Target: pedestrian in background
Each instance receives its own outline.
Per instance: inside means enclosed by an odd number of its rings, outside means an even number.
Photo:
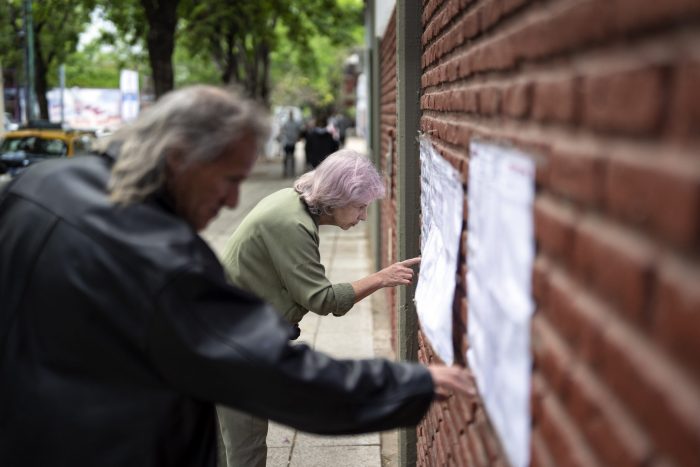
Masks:
[[[328,121],[327,117],[321,116],[313,120],[311,126],[304,132],[305,145],[306,163],[315,169],[328,156],[339,149],[339,143],[328,127]]]
[[[338,112],[331,118],[330,122],[333,127],[337,133],[337,139],[341,148],[344,147],[348,128],[349,128],[351,123],[349,118],[342,113],[343,112]]]
[[[270,305],[230,284],[216,256],[198,234],[223,206],[236,207],[240,183],[246,178],[267,135],[269,124],[252,102],[216,87],[187,87],[164,96],[136,120],[113,135],[106,155],[50,160],[32,166],[0,191],[0,373],[0,466],[216,466],[215,402],[311,432],[334,434],[383,430],[418,423],[434,397],[452,389],[465,393],[473,390],[467,370],[378,360],[337,361],[304,345],[289,345],[292,329]]]
[[[283,177],[295,177],[295,162],[294,155],[296,144],[300,137],[301,133],[300,124],[294,118],[293,111],[289,110],[288,117],[280,129],[279,136],[279,141],[284,153],[283,166]]]
[[[301,176],[291,188],[283,189],[266,197],[247,215],[228,241],[224,251],[223,261],[232,283],[270,302],[296,330],[295,339],[299,333],[299,322],[309,311],[322,315],[343,316],[358,302],[381,288],[409,284],[413,277],[412,266],[418,264],[420,257],[400,262],[351,283],[333,283],[326,277],[319,250],[319,225],[333,225],[346,231],[366,219],[368,205],[385,194],[383,180],[371,162],[364,156],[354,151],[345,149],[332,154],[314,170]],[[250,466],[264,466],[267,453],[266,438],[268,427],[267,420],[220,406],[218,410],[229,467]]]

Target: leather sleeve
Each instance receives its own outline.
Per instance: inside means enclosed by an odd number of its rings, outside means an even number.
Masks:
[[[421,365],[406,363],[394,363],[384,360],[335,360],[304,345],[293,345],[288,341],[291,330],[275,310],[250,295],[198,271],[185,271],[177,276],[162,292],[158,299],[158,311],[152,318],[148,341],[149,354],[157,370],[169,384],[193,397],[226,405],[306,431],[323,434],[349,434],[381,430],[416,424],[427,410],[433,397],[434,388],[429,372]]]

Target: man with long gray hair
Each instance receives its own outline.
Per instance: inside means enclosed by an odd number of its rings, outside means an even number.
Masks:
[[[220,88],[197,86],[167,94],[133,124],[115,133],[104,157],[94,156],[44,162],[28,169],[0,192],[0,433],[0,465],[209,466],[216,465],[216,402],[310,432],[334,434],[376,431],[417,423],[433,399],[454,390],[469,394],[473,389],[467,370],[378,360],[338,361],[302,345],[290,346],[291,327],[268,305],[229,284],[215,255],[198,234],[223,206],[237,205],[239,184],[246,178],[267,135],[267,122],[254,104]]]

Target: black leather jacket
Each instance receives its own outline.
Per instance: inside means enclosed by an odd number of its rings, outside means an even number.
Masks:
[[[303,345],[290,345],[291,328],[278,313],[254,297],[227,284],[220,263],[205,242],[163,202],[155,200],[119,208],[112,205],[104,193],[110,167],[105,160],[93,156],[38,164],[13,181],[0,196],[0,466],[215,466],[215,403],[221,403],[309,432],[335,434],[374,431],[418,423],[433,398],[433,383],[427,370],[419,365],[393,363],[381,360],[336,361]]]

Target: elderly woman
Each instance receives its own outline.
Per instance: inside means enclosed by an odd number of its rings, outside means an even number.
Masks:
[[[320,260],[319,245],[319,225],[333,225],[346,230],[366,219],[368,204],[384,195],[383,181],[368,158],[352,150],[340,150],[331,155],[313,171],[304,174],[295,182],[294,187],[280,190],[263,199],[245,218],[229,240],[225,250],[224,263],[233,283],[273,304],[291,324],[298,328],[298,323],[308,311],[323,315],[343,316],[356,303],[379,289],[410,283],[413,277],[412,267],[421,260],[416,258],[400,262],[351,283],[331,283]],[[228,466],[265,466],[267,421],[227,409],[219,408],[219,415],[227,456]]]

